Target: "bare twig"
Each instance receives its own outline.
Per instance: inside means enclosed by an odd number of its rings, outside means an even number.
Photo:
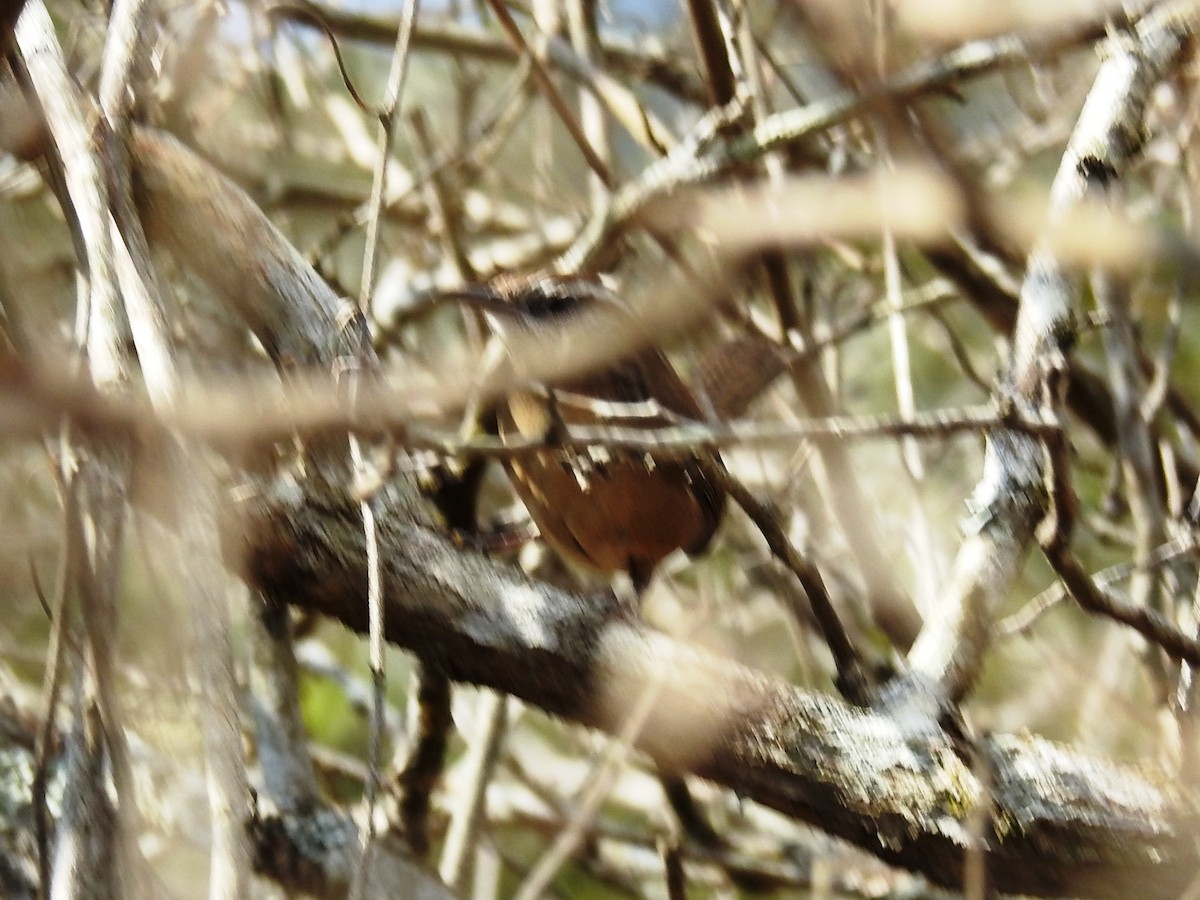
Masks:
[[[997,636],[1002,638],[1028,634],[1041,616],[1067,598],[1068,594],[1060,582],[1040,593],[1021,609],[997,623]],[[1183,559],[1195,557],[1200,550],[1191,538],[1168,542],[1156,548],[1140,565],[1161,568]],[[1089,576],[1101,592],[1111,595],[1111,588],[1120,581],[1128,580],[1136,569],[1134,563],[1120,563]]]
[[[1154,609],[1125,602],[1095,583],[1066,546],[1056,543],[1045,548],[1047,557],[1069,592],[1084,609],[1127,625],[1174,658],[1185,661],[1194,666],[1200,665],[1200,640],[1184,633]]]
[[[748,134],[731,142],[706,142],[699,153],[695,141],[684,141],[665,158],[646,169],[641,176],[617,189],[602,214],[595,216],[582,228],[573,245],[556,260],[555,270],[566,273],[586,270],[612,236],[656,199],[687,185],[707,181],[739,165],[751,162],[776,149],[801,142],[868,111],[881,101],[895,102],[935,93],[946,85],[1014,65],[1028,65],[1030,60],[1049,56],[1080,40],[1093,39],[1102,32],[1093,24],[1083,33],[1054,35],[1043,43],[1033,43],[1011,36],[965,44],[933,60],[916,64],[882,85],[875,94],[863,95],[847,90],[797,108],[766,117]]]
[[[560,92],[538,54],[532,50],[506,7],[504,0],[487,0],[488,5],[514,47],[531,61],[533,74],[551,106],[555,111],[591,169],[606,187],[614,186],[614,179],[607,165],[599,155]]]
[[[1167,611],[1159,570],[1140,566],[1155,548],[1163,543],[1167,535],[1164,477],[1157,448],[1147,420],[1141,414],[1145,394],[1140,377],[1137,342],[1129,312],[1130,295],[1124,283],[1098,271],[1091,278],[1093,292],[1099,308],[1109,318],[1109,326],[1103,331],[1110,381],[1113,390],[1118,427],[1120,456],[1126,497],[1131,510],[1136,540],[1134,555],[1135,570],[1130,587],[1132,604],[1166,615]],[[1165,675],[1160,664],[1151,667],[1160,677]]]
[[[572,45],[581,60],[586,64],[591,64],[599,43],[597,24],[597,0],[571,0],[566,5],[568,28]],[[578,100],[582,131],[589,146],[595,150],[598,157],[611,169],[612,159],[609,147],[609,138],[604,109],[593,91],[581,88]],[[610,186],[601,173],[593,172],[589,180],[589,191],[592,209],[602,209]]]
[[[508,701],[505,696],[487,690],[478,697],[475,713],[477,719],[464,765],[466,775],[464,787],[454,803],[438,872],[444,882],[454,890],[462,891],[470,871],[470,861],[477,847],[477,839],[486,819],[486,792],[500,754],[500,749],[506,729]]]
[[[871,686],[859,654],[841,622],[818,569],[801,555],[788,538],[775,515],[735,478],[725,477],[724,486],[729,495],[748,515],[765,539],[771,551],[796,577],[808,597],[823,637],[833,656],[838,673],[836,684],[843,695],[853,703],[866,706],[871,700]]]
[[[122,706],[115,684],[117,596],[129,474],[128,454],[119,439],[88,442],[64,427],[62,434],[62,463],[68,491],[78,491],[77,517],[67,523],[77,557],[69,562],[73,597],[88,599],[81,604],[83,628],[91,657],[86,686],[82,670],[70,675],[77,692],[73,730],[79,755],[74,774],[87,780],[109,756],[120,801],[115,812],[95,794],[99,784],[73,783],[79,802],[69,828],[60,828],[51,880],[64,892],[82,891],[81,874],[71,858],[78,853],[121,861],[104,869],[103,874],[88,873],[90,887],[115,895],[120,884],[137,891],[136,851],[133,846],[138,821]],[[104,392],[118,392],[129,376],[129,358],[124,345],[129,330],[117,291],[110,232],[106,181],[91,151],[92,136],[45,5],[35,0],[28,3],[16,29],[18,49],[60,156],[56,162],[64,192],[59,199],[66,216],[76,227],[83,287],[77,312],[75,343],[80,359],[86,359],[91,380]],[[84,712],[97,717],[85,723]]]
[[[385,720],[384,714],[386,679],[383,627],[381,561],[378,551],[377,523],[373,497],[367,495],[360,502],[365,544],[372,559],[367,570],[366,597],[370,618],[369,641],[369,661],[373,685],[373,701],[370,719],[369,777],[365,792],[366,826],[362,852],[351,890],[352,900],[365,896],[366,879],[376,835],[375,810],[380,786]],[[398,28],[382,102],[378,110],[377,159],[372,182],[359,296],[359,322],[370,311],[375,279],[376,260],[380,243],[380,220],[386,189],[388,165],[408,66],[409,42],[419,5],[418,0],[407,0]],[[356,483],[370,478],[358,435],[350,434],[349,449]],[[361,375],[351,369],[348,380],[352,409],[360,402]]]
[[[660,842],[660,852],[663,859],[668,900],[687,900],[686,882],[681,851],[678,844],[664,840]]]
[[[630,77],[643,78],[684,99],[698,101],[702,92],[692,73],[671,54],[647,41],[608,35],[600,45],[603,67]],[[515,62],[522,56],[521,51],[510,42],[481,29],[444,22],[418,26],[413,33],[414,48],[488,62]],[[333,31],[347,38],[391,45],[397,29],[397,19],[392,15],[381,15],[313,2],[304,4],[316,12]],[[569,74],[579,69],[575,60],[566,59],[561,51],[571,49],[560,42],[551,41],[550,56]],[[298,0],[283,5],[284,13],[299,4]]]

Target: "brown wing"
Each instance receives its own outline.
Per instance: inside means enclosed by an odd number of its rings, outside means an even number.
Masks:
[[[601,399],[628,402],[655,400],[669,411],[688,418],[697,419],[703,417],[698,402],[662,351],[655,348],[624,361],[612,369],[584,377],[566,385],[566,389]]]
[[[779,344],[765,335],[757,332],[750,332],[710,348],[699,361],[693,381],[697,395],[707,397],[716,415],[722,419],[743,414],[747,409],[788,366],[787,354]]]

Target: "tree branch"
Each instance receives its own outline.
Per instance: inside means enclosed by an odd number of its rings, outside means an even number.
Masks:
[[[1028,435],[1000,430],[989,438],[983,479],[976,488],[972,531],[960,547],[948,589],[939,602],[939,613],[929,619],[910,655],[912,695],[922,694],[938,702],[961,699],[972,687],[991,640],[995,614],[1020,571],[1037,527],[1049,509],[1042,444]],[[1188,28],[1189,5],[1163,7],[1140,22],[1132,34],[1114,40],[1111,54],[1100,67],[1052,187],[1049,236],[1075,205],[1122,174],[1139,152],[1144,109],[1151,91],[1179,54]],[[1076,333],[1079,287],[1060,261],[1052,255],[1048,243],[1032,252],[1022,286],[1006,392],[1014,405],[1042,406],[1052,381],[1065,374],[1067,357]]]
[[[410,518],[412,498],[396,487],[381,501],[380,534],[387,638],[442,668],[454,679],[499,689],[569,720],[617,733],[634,698],[658,690],[659,698],[635,744],[662,765],[696,772],[748,797],[816,825],[943,884],[957,885],[969,838],[969,820],[982,803],[991,802],[985,856],[1000,891],[1046,895],[1175,897],[1200,860],[1188,826],[1190,813],[1177,796],[1144,775],[1077,755],[1033,737],[992,736],[979,744],[993,775],[993,795],[986,799],[970,768],[941,733],[909,733],[885,715],[859,710],[828,696],[807,692],[679,643],[646,628],[609,594],[587,596],[564,592],[460,547]],[[365,577],[365,546],[355,504],[332,495],[306,495],[280,488],[245,502],[241,545],[247,577],[264,595],[333,616],[359,632],[368,624],[359,586]]]

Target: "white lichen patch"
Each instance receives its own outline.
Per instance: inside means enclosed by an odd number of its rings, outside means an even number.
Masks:
[[[506,631],[512,632],[520,642],[532,648],[554,649],[557,643],[553,630],[548,626],[554,617],[549,602],[549,593],[547,589],[530,582],[513,584],[505,587],[504,607]],[[496,641],[496,618],[491,615],[469,616],[464,628],[471,637],[487,643]]]

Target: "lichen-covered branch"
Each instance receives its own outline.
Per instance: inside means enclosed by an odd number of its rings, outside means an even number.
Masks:
[[[984,475],[974,493],[972,530],[959,549],[949,585],[910,653],[912,691],[923,691],[936,700],[958,700],[971,689],[989,645],[995,614],[1021,569],[1036,528],[1049,509],[1043,447],[1035,438],[1000,430],[989,438]],[[1061,164],[1051,192],[1050,228],[1086,195],[1119,177],[1139,152],[1145,107],[1151,91],[1181,51],[1188,30],[1187,7],[1167,6],[1142,20],[1131,33],[1114,39],[1109,56],[1101,66]],[[1021,290],[1004,402],[1040,407],[1063,372],[1080,316],[1076,279],[1046,249],[1033,250]]]
[[[379,518],[387,637],[460,680],[499,689],[571,721],[619,732],[635,697],[657,693],[652,714],[634,743],[664,766],[693,771],[788,814],[803,819],[944,884],[957,884],[968,840],[968,820],[986,800],[975,776],[943,734],[907,732],[887,715],[862,711],[826,695],[801,690],[652,632],[610,594],[582,595],[561,591],[452,543],[410,517],[404,490],[396,488]],[[1139,772],[1092,760],[1033,737],[992,736],[978,748],[993,773],[986,855],[999,890],[1048,896],[1175,896],[1200,861],[1189,835],[1188,807],[1166,786]],[[242,535],[246,576],[263,594],[338,618],[354,630],[366,630],[366,608],[357,586],[365,576],[365,547],[355,505],[338,497],[306,495],[282,487],[245,502]]]

